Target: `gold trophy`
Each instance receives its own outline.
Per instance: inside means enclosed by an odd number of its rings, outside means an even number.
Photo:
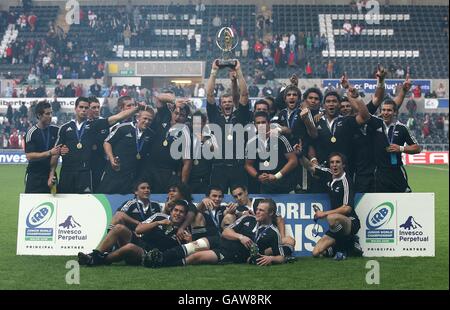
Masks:
[[[219,59],[216,64],[219,68],[223,68],[228,67],[234,69],[237,64],[237,60],[232,58],[232,52],[236,47],[239,42],[237,35],[235,35],[230,27],[222,27],[218,32],[216,36],[216,44],[222,52],[222,59]]]

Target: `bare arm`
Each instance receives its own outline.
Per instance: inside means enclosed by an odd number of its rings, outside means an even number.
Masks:
[[[255,160],[252,160],[248,159],[245,161],[245,165],[244,167],[247,172],[251,177],[256,178],[257,178],[257,170],[253,167]]]
[[[398,112],[401,107],[403,102],[412,85],[410,79],[409,74],[408,74],[401,88],[400,87],[397,93],[397,94],[393,100],[396,103],[397,109]]]
[[[237,108],[238,107],[240,98],[238,85],[237,82],[237,75],[236,71],[230,71],[231,89],[231,90],[233,101],[235,108]]]
[[[181,179],[182,183],[187,183],[189,180],[191,170],[192,166],[192,160],[188,159],[184,159],[181,173]]]
[[[239,86],[240,96],[239,103],[242,105],[246,105],[248,104],[249,96],[247,84],[244,76],[241,69],[240,63],[238,60],[237,63],[235,70],[236,70],[238,84]]]
[[[354,96],[355,92],[353,91],[349,88],[348,93],[348,99],[353,108],[357,111],[356,120],[356,122],[360,125],[367,123],[371,116],[366,106],[361,98],[357,97]]]
[[[298,162],[296,154],[294,152],[290,152],[290,153],[285,154],[285,156],[288,161],[279,172],[284,176],[296,168],[298,164]]]
[[[307,130],[308,135],[312,138],[314,139],[317,138],[318,134],[317,129],[315,126],[314,121],[312,117],[312,115],[309,109],[305,107],[306,108],[302,108],[300,112],[300,116],[304,123]]]
[[[372,102],[374,106],[378,107],[381,103],[383,100],[385,93],[385,83],[386,71],[383,66],[379,65],[378,64],[376,76],[377,80],[377,87],[373,96],[372,97]]]
[[[212,65],[212,69],[207,83],[206,90],[207,103],[210,104],[215,104],[214,90],[215,88],[216,80],[219,68],[216,64],[217,60],[217,59],[213,61]]]
[[[175,95],[171,93],[162,93],[155,97],[155,100],[157,109],[163,108],[166,104],[171,102],[175,102]]]
[[[110,126],[111,126],[120,121],[131,117],[133,115],[140,109],[144,109],[145,107],[145,105],[141,103],[139,103],[135,108],[123,111],[120,112],[120,113],[110,116],[107,120]]]

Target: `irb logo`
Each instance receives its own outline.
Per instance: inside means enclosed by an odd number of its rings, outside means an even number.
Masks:
[[[71,0],[67,1],[65,6],[66,14],[65,19],[66,23],[70,25],[75,24],[80,24],[80,6],[78,1],[74,0]]]
[[[370,25],[379,25],[380,23],[380,17],[379,19],[380,13],[380,5],[378,1],[371,0],[367,1],[367,2],[365,7],[367,11],[365,18],[366,23]]]

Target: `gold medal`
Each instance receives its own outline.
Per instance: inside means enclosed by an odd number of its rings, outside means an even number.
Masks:
[[[140,153],[137,153],[136,158],[138,160],[142,159],[141,158],[141,157]]]
[[[333,136],[334,137],[330,137],[332,138],[330,139],[332,143],[336,143],[337,139]]]
[[[82,149],[82,147],[83,147],[81,143],[80,142],[76,145],[77,149]]]
[[[163,141],[163,146],[166,147],[168,146],[168,141],[166,140]]]
[[[230,141],[234,140],[233,139],[233,134],[232,136],[231,134],[227,136],[227,139]]]
[[[93,151],[97,150],[97,146],[95,143],[92,147],[92,150],[95,150]]]
[[[264,164],[263,162],[264,167],[269,167],[269,162],[268,161],[264,161]]]
[[[194,160],[194,165],[198,165],[199,164],[199,160],[195,159],[197,160]]]

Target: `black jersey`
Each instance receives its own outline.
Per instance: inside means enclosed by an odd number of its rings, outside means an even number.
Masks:
[[[349,160],[353,162],[354,172],[359,175],[372,175],[375,169],[374,154],[374,150],[372,141],[373,129],[366,124],[363,124],[359,129],[355,131],[352,137],[352,141],[353,147],[352,154]]]
[[[290,128],[292,132],[291,134],[287,135],[287,137],[290,143],[295,144],[299,142],[299,139],[304,140],[308,138],[309,136],[305,125],[299,114],[301,110],[297,108],[290,112],[287,108],[282,110],[275,116],[271,119],[271,123],[276,123],[284,127]],[[311,123],[314,123],[313,118],[311,112],[308,114],[308,118],[310,118]]]
[[[278,135],[276,141],[274,141],[274,137],[261,141],[258,135],[250,139],[247,143],[245,152],[246,154],[246,159],[253,160],[257,163],[256,168],[258,172],[273,174],[275,174],[281,170],[285,166],[288,161],[286,157],[287,154],[293,152],[293,148],[286,137],[282,135]],[[277,154],[277,158],[264,158],[273,152]]]
[[[382,118],[372,116],[368,123],[368,127],[372,128],[373,138],[372,142],[374,147],[374,155],[376,166],[380,168],[399,167],[403,165],[402,160],[401,153],[387,153],[386,148],[391,144],[396,144],[403,147],[405,144],[410,145],[418,144],[415,138],[406,126],[398,121],[389,125],[386,125]]]
[[[217,159],[213,162],[218,163],[230,162],[229,161],[237,158],[237,150],[241,149],[242,145],[237,145],[237,136],[235,131],[232,131],[232,125],[240,124],[244,127],[250,122],[251,118],[251,114],[249,109],[249,105],[245,105],[239,104],[238,108],[234,111],[230,117],[226,118],[221,112],[216,104],[207,103],[207,114],[209,123],[213,124],[217,124],[221,129],[221,137],[214,133],[221,146],[221,151],[222,159]],[[226,157],[225,146],[232,142],[233,144],[233,155],[231,159]]]
[[[108,136],[110,132],[109,128],[105,127],[107,128],[102,128],[98,134],[96,136],[95,142],[92,146],[92,159],[94,164],[92,165],[94,166],[98,163],[104,163],[105,159],[105,155],[104,151],[103,144],[105,140]],[[98,119],[102,119],[104,118],[100,118]]]
[[[150,148],[154,135],[153,131],[146,129],[140,132],[140,137],[138,137],[138,130],[135,124],[130,122],[131,123],[124,123],[117,126],[115,130],[111,132],[105,141],[112,145],[113,154],[119,157],[121,170],[132,171],[136,171],[136,170],[141,159],[150,156]]]
[[[195,180],[206,177],[209,179],[211,173],[212,163],[212,159],[206,159],[203,155],[203,150],[206,148],[218,148],[218,145],[215,136],[211,134],[204,135],[201,139],[193,134],[191,136],[192,145],[191,143],[192,150],[191,157],[193,159],[193,163],[190,175],[190,179],[194,181]]]
[[[63,156],[62,166],[66,169],[70,170],[89,169],[91,168],[91,158],[93,145],[97,143],[98,135],[101,130],[109,127],[109,123],[107,119],[98,119],[94,120],[88,120],[83,123],[79,131],[74,120],[68,122],[61,126],[58,132],[58,136],[55,145],[61,144],[66,145],[69,149],[69,153]]]
[[[256,221],[256,217],[251,215],[247,215],[240,218],[228,227],[234,230],[234,231],[247,237],[254,241],[257,244],[261,254],[264,254],[265,249],[271,248],[273,256],[284,255],[284,253],[281,244],[281,236],[277,228],[274,224],[266,225],[261,225]],[[226,241],[227,239],[222,238],[222,241]]]
[[[351,179],[348,175],[344,172],[342,176],[333,180],[330,169],[318,167],[315,168],[315,174],[319,176],[321,181],[325,183],[327,187],[331,205],[331,209],[336,209],[344,205],[350,206],[352,209],[351,213],[347,215],[356,219],[358,218],[355,212],[354,207],[354,194],[353,183]]]
[[[215,210],[211,210],[207,208],[206,209],[203,213],[205,220],[205,226],[207,230],[208,235],[218,235],[222,232],[221,225],[222,221],[224,217],[224,213],[226,209],[226,205],[220,205],[219,207],[214,209]]]
[[[31,153],[36,152],[41,153],[50,150],[54,146],[57,139],[58,131],[59,128],[57,126],[51,125],[44,129],[39,128],[37,125],[33,125],[28,131],[26,135],[25,142],[25,153]],[[50,171],[50,164],[51,156],[42,159],[29,161],[27,168],[27,173],[31,173],[48,174]]]
[[[169,109],[166,106],[165,108],[159,109],[154,121],[152,123],[150,128],[154,131],[154,138],[151,146],[150,155],[148,161],[151,166],[177,171],[181,168],[183,158],[184,159],[190,159],[191,143],[189,128],[185,125],[181,124],[177,124],[171,126]],[[178,151],[181,153],[181,158],[174,158],[171,153],[171,149],[172,145],[175,141],[183,143],[179,145]],[[184,146],[184,151],[182,148]]]
[[[149,218],[153,215],[161,212],[161,207],[158,203],[150,201],[147,205],[142,201],[136,198],[133,198],[129,200],[124,202],[121,207],[118,208],[116,212],[123,212],[134,219],[141,222]]]
[[[159,225],[152,230],[145,233],[142,238],[149,246],[153,248],[157,248],[162,251],[172,248],[180,244],[176,237],[176,234],[178,227],[170,225]],[[169,215],[162,213],[156,213],[141,223],[151,223],[157,221],[161,221],[166,219],[170,219]]]
[[[316,125],[318,132],[318,137],[315,141],[315,145],[318,159],[321,164],[328,160],[328,156],[333,152],[339,152],[343,154],[348,158],[351,153],[352,145],[352,137],[354,132],[360,128],[355,116],[347,116],[345,117],[339,116],[329,123],[326,116],[322,116]]]

